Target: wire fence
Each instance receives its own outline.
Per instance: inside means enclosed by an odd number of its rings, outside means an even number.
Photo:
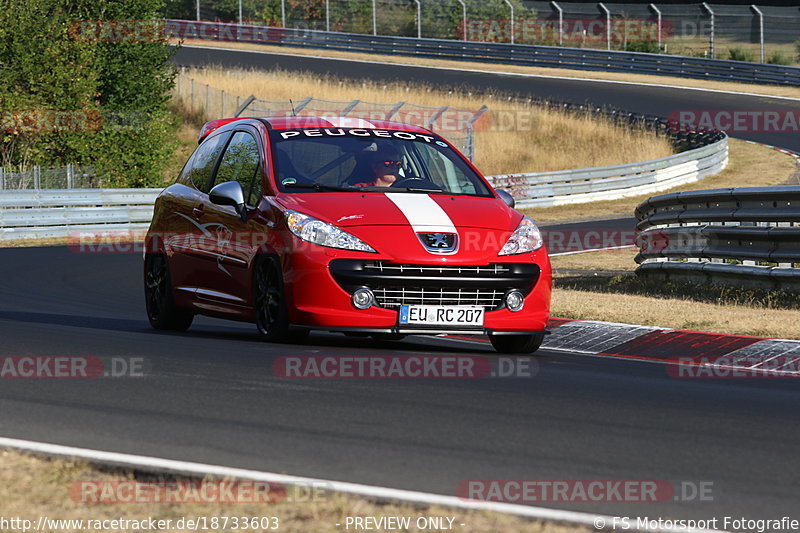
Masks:
[[[475,155],[475,126],[477,121],[489,109],[485,106],[478,110],[468,110],[445,106],[440,107],[420,105],[406,102],[380,103],[359,100],[337,101],[308,97],[292,101],[284,100],[276,101],[230,94],[182,73],[176,79],[176,95],[191,113],[200,115],[205,120],[238,116],[277,117],[283,116],[351,117],[367,120],[390,120],[425,127],[440,134],[454,145],[472,161]]]
[[[786,64],[796,64],[800,58],[800,7],[796,5],[774,6],[709,4],[705,3],[668,4],[644,4],[555,2],[536,0],[371,0],[313,0],[301,3],[282,0],[173,0],[167,3],[166,17],[172,19],[235,22],[269,26],[393,36],[421,37],[486,42],[508,42],[644,52]]]
[[[83,167],[70,164],[62,167],[44,168],[37,165],[27,169],[13,171],[4,167],[0,167],[0,190],[62,189],[98,188],[102,186],[102,177],[91,167]]]

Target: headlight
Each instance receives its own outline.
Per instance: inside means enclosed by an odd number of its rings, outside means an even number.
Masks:
[[[511,255],[531,252],[537,250],[543,246],[543,239],[539,230],[533,220],[528,217],[524,217],[514,232],[501,250],[498,255]]]
[[[302,240],[322,246],[336,248],[369,252],[376,252],[373,248],[356,237],[332,225],[296,211],[288,210],[284,212],[288,226],[292,233]]]

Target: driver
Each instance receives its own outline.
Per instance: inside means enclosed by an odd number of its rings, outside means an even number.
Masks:
[[[402,161],[398,151],[392,147],[383,147],[372,156],[371,167],[374,177],[374,181],[362,182],[354,184],[356,187],[371,186],[390,187],[397,180],[399,171],[402,167]]]

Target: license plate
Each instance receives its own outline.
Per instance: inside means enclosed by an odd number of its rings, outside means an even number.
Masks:
[[[432,325],[482,327],[484,323],[484,308],[472,306],[440,306],[418,305],[401,305],[399,319],[399,325]]]

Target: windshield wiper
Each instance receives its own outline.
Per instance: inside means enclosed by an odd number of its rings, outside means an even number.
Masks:
[[[344,187],[315,183],[311,184],[297,183],[290,183],[282,185],[286,188],[303,189],[309,189],[317,191],[335,191],[339,192],[354,191],[362,190],[358,187]]]
[[[407,192],[430,193],[436,193],[451,194],[439,189],[417,188],[411,187],[375,186],[362,186],[357,190],[368,192]]]

